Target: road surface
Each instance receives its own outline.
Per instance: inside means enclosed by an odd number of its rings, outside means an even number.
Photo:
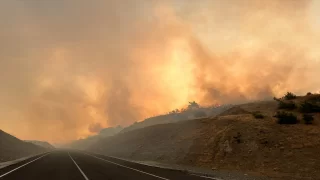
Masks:
[[[45,180],[131,180],[198,180],[215,179],[213,178],[202,177],[186,173],[186,172],[153,167],[127,161],[101,155],[93,154],[89,154],[85,152],[60,150],[62,151],[55,151],[37,156],[10,166],[0,169],[0,180],[38,180],[36,179]]]

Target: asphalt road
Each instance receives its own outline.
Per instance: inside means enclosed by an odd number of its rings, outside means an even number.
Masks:
[[[132,180],[196,180],[215,179],[213,178],[201,177],[181,171],[158,168],[135,163],[101,155],[92,154],[88,154],[84,152],[72,151],[56,151],[49,153],[40,155],[7,167],[0,169],[0,180],[33,180],[37,179],[42,180]]]

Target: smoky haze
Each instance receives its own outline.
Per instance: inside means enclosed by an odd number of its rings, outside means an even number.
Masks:
[[[268,98],[280,95],[287,91],[302,93],[319,91],[320,80],[319,47],[320,38],[319,3],[315,0],[272,0],[263,2],[252,0],[203,0],[195,1],[173,0],[160,1],[152,0],[129,0],[117,1],[105,0],[89,1],[81,0],[61,1],[22,1],[2,0],[0,4],[0,81],[0,111],[1,115],[0,128],[23,139],[37,139],[60,143],[94,134],[103,128],[120,125],[125,126],[150,116],[167,112],[173,109],[185,106],[188,101],[194,100],[204,105],[219,103],[236,103],[252,100]]]

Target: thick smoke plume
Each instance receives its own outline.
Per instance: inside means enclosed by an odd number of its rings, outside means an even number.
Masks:
[[[183,107],[189,101],[194,100],[204,105],[219,103],[235,103],[278,96],[287,91],[292,91],[299,94],[309,91],[319,91],[320,80],[319,47],[320,40],[319,3],[311,0],[272,0],[268,1],[244,0],[202,0],[196,1],[174,0],[158,1],[154,0],[130,0],[116,1],[106,0],[88,1],[84,0],[70,1],[19,1],[5,0],[0,2],[0,81],[0,111],[1,115],[0,128],[14,134],[23,139],[37,139],[55,142],[64,142],[93,134],[105,127],[121,125],[125,126],[149,116],[167,112],[173,109]]]

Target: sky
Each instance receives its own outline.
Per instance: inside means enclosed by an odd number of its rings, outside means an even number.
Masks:
[[[119,1],[113,0],[46,0],[38,1],[16,0],[1,0],[0,6],[0,129],[26,140],[42,140],[54,143],[63,143],[95,134],[103,128],[120,125],[127,126],[148,117],[168,112],[173,109],[184,107],[190,101],[196,101],[202,105],[234,103],[263,99],[281,95],[288,91],[303,95],[308,92],[320,92],[320,2],[316,0],[271,0],[267,1],[247,0],[123,0]]]

